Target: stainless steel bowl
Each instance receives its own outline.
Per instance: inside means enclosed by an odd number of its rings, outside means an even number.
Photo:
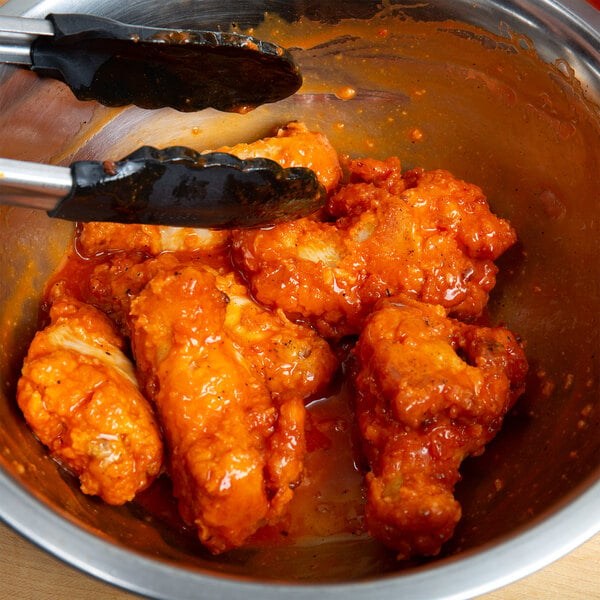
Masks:
[[[8,67],[0,68],[0,156],[60,163],[86,158],[119,157],[140,145],[182,143],[204,148],[257,138],[276,125],[296,118],[328,134],[340,151],[356,155],[400,156],[406,166],[442,167],[483,187],[494,210],[514,223],[521,241],[500,262],[501,276],[490,305],[491,317],[524,335],[531,367],[527,391],[484,456],[466,461],[457,494],[465,509],[454,538],[439,557],[408,567],[398,565],[392,555],[368,540],[318,540],[314,544],[273,549],[247,549],[214,558],[135,503],[117,509],[80,495],[74,482],[51,461],[26,427],[13,399],[20,363],[34,331],[41,288],[69,241],[71,226],[22,209],[0,207],[0,380],[0,517],[25,536],[74,566],[130,590],[156,598],[242,598],[254,593],[262,598],[297,597],[463,599],[489,591],[539,569],[600,531],[600,245],[598,204],[600,161],[600,13],[582,0],[480,0],[443,0],[389,4],[382,9],[370,1],[92,0],[12,0],[0,7],[0,14],[43,16],[49,12],[83,11],[135,23],[181,27],[240,27],[292,47],[306,78],[300,95],[245,115],[107,109],[91,103],[77,103],[62,85]],[[349,86],[356,94],[341,93]]]

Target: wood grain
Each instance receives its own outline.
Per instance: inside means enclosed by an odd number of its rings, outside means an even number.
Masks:
[[[62,598],[73,600],[134,600],[139,597],[97,580],[66,565],[35,546],[4,525],[0,523],[0,600],[56,600]],[[600,534],[567,556],[536,573],[504,588],[478,598],[477,600],[600,600]]]

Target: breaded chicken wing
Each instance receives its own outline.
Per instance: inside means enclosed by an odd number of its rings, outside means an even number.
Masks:
[[[325,135],[311,131],[303,123],[291,122],[286,126],[279,129],[275,136],[263,138],[249,144],[242,143],[217,149],[218,152],[224,152],[232,154],[241,159],[247,159],[260,157],[273,160],[285,168],[292,167],[303,167],[313,170],[324,187],[329,192],[335,189],[342,175],[342,171],[337,153]]]
[[[291,322],[281,310],[270,311],[257,304],[250,296],[245,285],[241,284],[233,273],[225,275],[216,275],[216,286],[227,295],[228,301],[223,329],[226,334],[253,368],[262,375],[269,392],[281,398],[292,397],[308,398],[324,392],[338,367],[338,362],[328,343],[311,328]]]
[[[335,363],[331,351],[316,335],[252,304],[243,287],[198,265],[183,265],[161,270],[131,302],[130,321],[132,344],[138,367],[160,414],[168,446],[170,472],[181,515],[186,522],[197,527],[199,538],[214,554],[242,545],[258,528],[279,516],[292,496],[292,490],[301,478],[305,449],[303,396],[330,378]],[[285,376],[295,387],[285,385]]]
[[[446,317],[443,307],[421,304],[407,298],[386,302],[370,316],[354,351],[358,365],[355,379],[357,416],[363,441],[363,448],[371,469],[367,476],[367,525],[371,534],[396,551],[401,560],[416,555],[435,555],[452,534],[462,510],[453,495],[454,486],[460,478],[459,466],[466,457],[482,453],[485,445],[497,434],[506,413],[524,389],[527,364],[523,351],[514,335],[504,327],[488,328],[465,324]]]
[[[162,252],[194,252],[206,255],[222,252],[227,246],[229,239],[229,232],[196,228],[92,222],[81,225],[78,237],[78,247],[83,256],[92,256],[117,250],[143,253],[149,256],[156,256]],[[341,176],[341,167],[336,152],[323,134],[309,131],[305,125],[298,123],[291,123],[285,127],[280,129],[275,136],[258,140],[252,143],[220,148],[216,151],[232,154],[242,159],[261,157],[271,159],[285,168],[292,167],[306,167],[314,170],[319,180],[329,192],[336,187]]]
[[[410,171],[402,175],[398,159],[379,161],[370,159],[348,162],[350,183],[339,188],[329,200],[329,210],[334,222],[317,222],[311,219],[303,219],[269,228],[234,233],[233,244],[236,264],[250,281],[253,294],[262,304],[281,309],[292,319],[303,319],[313,324],[326,338],[360,333],[364,320],[379,299],[401,293],[423,301],[443,305],[454,316],[465,318],[477,317],[482,311],[495,282],[496,267],[492,261],[515,242],[515,233],[508,223],[492,214],[480,189],[457,179],[445,171]]]
[[[137,256],[119,254],[94,269],[85,292],[86,300],[110,315],[128,336],[129,334],[128,317],[132,300],[138,295],[150,280],[160,272],[192,265],[212,273],[215,284],[228,298],[223,329],[238,349],[264,377],[269,391],[274,394],[284,395],[290,393],[303,399],[322,392],[328,384],[339,364],[327,342],[309,327],[291,322],[281,310],[270,311],[257,304],[250,296],[246,287],[232,271],[219,272],[204,265],[202,260],[180,259],[175,253],[164,253],[157,257],[140,262]]]
[[[207,255],[223,252],[227,246],[230,234],[226,231],[215,231],[201,228],[175,227],[152,225],[110,223],[106,222],[91,222],[82,224],[78,233],[77,245],[81,254],[86,257],[90,257],[109,252],[122,251],[130,253],[136,252],[149,256],[156,256],[161,253],[179,251],[200,253]]]
[[[18,384],[17,401],[28,423],[41,442],[50,448],[51,455],[79,477],[82,492],[100,496],[108,503],[117,505],[132,500],[136,493],[146,488],[160,472],[163,455],[161,436],[151,408],[139,391],[133,366],[123,353],[123,341],[116,333],[110,320],[95,308],[69,298],[55,300],[50,312],[51,324],[36,335],[29,349]]]
[[[101,310],[113,319],[125,336],[129,336],[128,318],[131,302],[136,296],[143,289],[150,279],[163,270],[174,268],[182,264],[176,253],[165,252],[154,258],[146,258],[136,253],[123,253],[119,252],[109,256],[95,266],[85,281],[80,286],[83,299]],[[190,260],[190,263],[201,263],[201,260]]]

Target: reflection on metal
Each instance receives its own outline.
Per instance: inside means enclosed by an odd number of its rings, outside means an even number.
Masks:
[[[167,111],[115,110],[73,101],[55,84],[44,84],[12,69],[0,72],[0,156],[56,163],[124,155],[145,143],[161,147],[181,143],[202,149],[254,139],[287,121],[298,118],[328,134],[339,150],[357,155],[399,155],[404,163],[447,168],[484,187],[495,211],[514,222],[521,244],[509,260],[511,274],[499,280],[491,304],[492,317],[522,334],[533,366],[529,391],[518,411],[507,419],[507,429],[483,455],[467,464],[459,491],[465,515],[450,555],[406,571],[378,546],[363,540],[251,549],[214,558],[168,525],[151,519],[136,505],[118,510],[81,497],[26,430],[11,397],[22,354],[34,329],[40,288],[62,253],[70,231],[31,211],[0,207],[0,321],[2,325],[0,419],[0,510],[4,519],[38,544],[84,570],[145,595],[160,598],[241,598],[252,594],[271,600],[287,595],[298,600],[323,595],[347,599],[409,597],[413,600],[467,599],[520,578],[557,558],[600,530],[599,431],[597,412],[580,425],[582,411],[598,410],[598,339],[600,328],[600,236],[591,228],[597,220],[600,161],[600,14],[582,0],[501,2],[497,0],[439,0],[388,6],[389,12],[405,12],[409,19],[395,26],[412,34],[379,44],[389,53],[403,51],[401,59],[384,62],[389,78],[377,77],[382,68],[371,52],[336,34],[350,26],[337,16],[369,17],[376,9],[376,2],[192,1],[10,1],[0,12],[41,17],[52,11],[88,11],[125,21],[167,26],[218,25],[260,26],[265,10],[284,13],[283,30],[305,8],[310,19],[326,16],[332,37],[339,41],[341,57],[325,57],[320,38],[295,52],[307,82],[302,94],[246,115],[221,115],[209,110],[192,116]],[[448,32],[448,19],[470,22],[483,37],[516,44],[516,53],[490,48]],[[350,84],[361,93],[351,100],[338,100],[334,90]],[[546,189],[562,201],[565,209],[548,215]],[[406,134],[417,126],[426,133],[422,142],[413,143]],[[538,376],[544,369],[552,378],[554,386],[542,388]],[[554,66],[558,59],[568,61],[574,75]],[[361,79],[354,69],[363,58],[368,62]],[[527,38],[529,50],[510,36],[518,34]],[[505,485],[499,493],[493,484],[499,473]],[[431,19],[443,21],[443,27],[429,27]]]

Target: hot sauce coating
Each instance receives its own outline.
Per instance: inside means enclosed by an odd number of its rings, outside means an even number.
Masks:
[[[107,317],[95,308],[70,298],[61,298],[54,303],[50,311],[51,323],[36,335],[29,349],[18,384],[17,401],[28,423],[42,443],[48,446],[52,455],[79,477],[82,492],[99,496],[108,503],[117,505],[132,500],[136,493],[148,487],[161,470],[163,452],[159,426],[148,403],[139,391],[133,366],[123,353],[124,343]]]
[[[453,496],[454,487],[460,478],[459,466],[467,456],[480,454],[500,428],[505,414],[524,390],[527,363],[522,349],[514,335],[504,327],[490,328],[465,324],[447,317],[442,307],[422,304],[408,299],[388,300],[370,316],[355,348],[357,362],[356,385],[356,409],[365,454],[369,462],[366,516],[369,532],[397,552],[400,559],[416,555],[435,555],[451,536],[461,515],[460,506]]]
[[[392,157],[385,162],[368,159],[349,161],[347,165],[349,182],[338,189],[329,200],[329,212],[333,221],[321,222],[306,218],[266,229],[235,232],[233,241],[235,262],[248,279],[254,295],[262,304],[282,309],[290,318],[308,321],[325,337],[334,337],[360,333],[364,321],[379,299],[402,293],[423,301],[442,305],[458,318],[474,318],[481,314],[495,281],[497,269],[492,262],[516,241],[515,233],[508,223],[492,214],[480,188],[457,179],[447,172],[415,170],[402,174],[399,161]]]
[[[201,540],[212,552],[217,553],[239,546],[260,527],[281,514],[301,476],[305,450],[304,423],[306,386],[290,387],[287,373],[272,368],[273,361],[264,361],[274,336],[283,341],[284,327],[264,325],[252,335],[237,325],[244,306],[237,306],[228,314],[229,305],[250,302],[242,295],[230,297],[218,287],[215,276],[204,268],[184,266],[158,273],[131,303],[130,322],[134,355],[150,394],[157,406],[165,432],[169,453],[169,469],[182,517],[188,523],[196,526]],[[286,332],[291,344],[302,348],[302,356],[311,355],[310,332],[294,337],[301,327],[295,326]],[[320,361],[314,365],[329,378],[336,361],[321,345]],[[264,321],[269,318],[251,307],[252,317]],[[269,350],[278,365],[279,350],[276,345]],[[311,373],[306,379],[319,382],[319,373]],[[228,328],[231,324],[236,328],[232,335]],[[284,377],[282,390],[277,381]]]
[[[182,252],[187,251],[209,253],[221,252],[227,246],[229,233],[225,231],[214,231],[206,229],[197,228],[99,222],[89,222],[81,225],[81,231],[78,237],[79,250],[85,256],[89,257],[102,253],[119,251],[128,252],[139,252],[151,256],[155,256],[163,252]]]
[[[215,285],[228,299],[222,328],[239,350],[264,377],[271,392],[284,395],[290,391],[304,399],[324,391],[337,368],[338,362],[327,342],[312,329],[304,325],[292,322],[279,310],[271,311],[256,303],[250,295],[247,288],[233,271],[224,268],[216,269],[206,266],[206,260],[198,257],[180,256],[174,253],[164,253],[154,258],[142,260],[137,255],[119,254],[107,259],[93,269],[83,293],[86,300],[110,315],[126,334],[130,336],[130,326],[128,318],[132,302],[152,279],[161,272],[190,266],[203,270],[212,275]]]
[[[197,528],[200,539],[215,554],[241,545],[261,526],[281,514],[302,474],[305,453],[304,428],[305,413],[304,400],[326,389],[339,364],[327,342],[307,326],[290,322],[281,311],[269,311],[255,303],[234,272],[208,267],[204,258],[167,252],[142,261],[138,254],[117,253],[98,264],[90,273],[88,285],[81,286],[87,299],[110,315],[131,338],[140,382],[146,394],[156,405],[169,450],[169,470],[183,520]],[[198,449],[204,445],[211,450],[202,455]]]
[[[326,393],[330,382],[339,367],[338,360],[327,342],[312,329],[302,324],[296,324],[289,320],[281,310],[271,311],[259,305],[252,299],[245,285],[241,284],[233,272],[226,275],[217,275],[215,279],[216,285],[228,298],[225,318],[223,329],[234,345],[256,372],[261,374],[270,393],[281,399],[289,397],[298,397],[304,400]]]
[[[279,129],[273,137],[267,137],[248,144],[242,143],[231,146],[223,146],[215,151],[230,153],[241,159],[247,159],[260,157],[270,159],[278,163],[284,168],[293,167],[304,167],[313,170],[320,182],[328,192],[334,190],[340,179],[342,172],[337,152],[332,146],[326,136],[320,133],[311,131],[303,123],[293,122]]]
[[[61,327],[76,326],[78,310],[95,315],[92,320],[131,341],[140,387],[153,404],[166,439],[168,470],[183,520],[197,529],[200,540],[214,554],[251,543],[261,526],[280,523],[304,470],[307,443],[305,438],[306,402],[328,392],[340,358],[357,335],[355,383],[356,412],[368,463],[366,516],[369,532],[403,557],[436,554],[460,517],[460,507],[452,495],[463,458],[480,453],[499,428],[503,417],[522,390],[527,365],[518,342],[508,330],[464,324],[479,317],[495,284],[496,260],[516,239],[510,224],[492,214],[481,190],[443,171],[411,170],[403,173],[398,158],[346,160],[343,173],[338,156],[325,137],[295,122],[265,140],[218,149],[245,158],[264,156],[287,166],[312,167],[329,193],[328,207],[313,217],[258,230],[230,232],[152,226],[93,223],[80,225],[74,254],[52,283],[52,328],[60,313]],[[51,375],[55,352],[45,331],[37,335],[22,373],[22,407],[35,432],[63,430],[50,422],[38,397],[43,385],[60,403],[60,389],[49,381],[31,382],[38,354]],[[86,488],[115,503],[132,499],[135,487],[117,497],[110,486],[93,482]],[[68,373],[73,396],[85,394],[90,380]],[[109,421],[120,400],[106,400],[94,416]],[[75,472],[86,472],[53,449],[53,454]],[[80,351],[74,362],[88,363],[90,353]],[[73,416],[70,426],[76,431],[81,425]],[[61,303],[79,307],[62,312]],[[362,515],[362,505],[352,513]]]
[[[104,252],[117,251],[140,252],[154,257],[162,252],[202,252],[206,254],[222,252],[226,248],[229,238],[229,232],[185,227],[173,227],[150,225],[131,225],[92,222],[83,224],[78,239],[80,250],[84,256],[92,256]],[[323,134],[311,131],[303,124],[294,122],[278,130],[274,136],[261,139],[249,144],[242,143],[231,147],[221,147],[215,151],[230,153],[242,159],[262,157],[271,159],[285,168],[292,167],[304,167],[314,170],[321,184],[330,192],[336,187],[341,177],[341,168],[337,153]]]

